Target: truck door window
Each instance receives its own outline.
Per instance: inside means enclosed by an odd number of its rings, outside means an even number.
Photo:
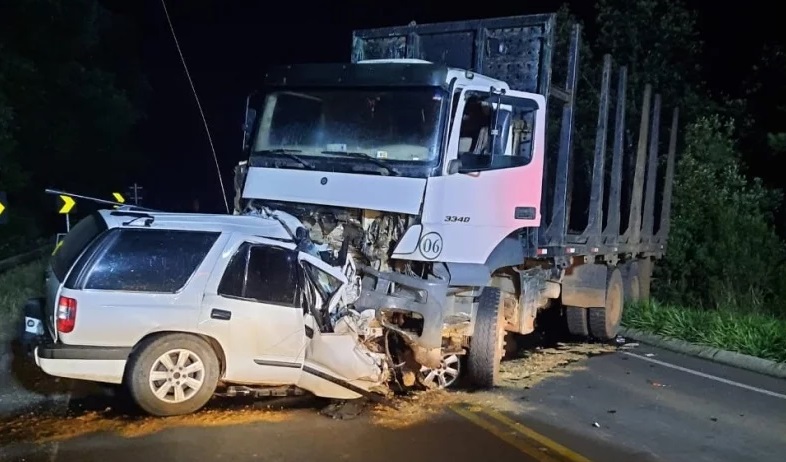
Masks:
[[[532,155],[532,144],[531,135],[534,122],[535,111],[527,101],[508,98],[499,99],[497,95],[478,92],[465,92],[466,100],[461,120],[458,148],[458,155],[464,167],[472,168],[477,167],[484,170],[514,167],[525,165],[530,162]]]
[[[218,295],[284,306],[298,307],[299,293],[301,285],[298,270],[297,253],[291,250],[273,246],[257,244],[244,243],[232,258],[226,269],[218,288]]]

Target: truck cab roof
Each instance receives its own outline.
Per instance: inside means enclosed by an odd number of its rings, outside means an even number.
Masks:
[[[465,84],[474,84],[509,90],[509,85],[504,81],[492,78],[475,72],[418,59],[377,59],[375,60],[365,60],[350,64],[344,63],[295,64],[271,67],[265,75],[265,85],[277,87],[322,86],[341,86],[352,87],[375,86],[448,86],[454,78]]]

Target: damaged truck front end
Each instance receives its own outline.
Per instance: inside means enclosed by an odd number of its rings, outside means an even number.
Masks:
[[[443,166],[441,155],[447,136],[445,121],[450,117],[451,89],[444,66],[394,63],[370,66],[319,65],[318,69],[307,65],[271,71],[267,76],[267,90],[263,96],[250,96],[243,145],[250,159],[235,167],[235,214],[253,214],[262,209],[279,210],[298,218],[314,243],[325,246],[335,255],[347,252],[358,262],[362,283],[357,299],[350,305],[359,312],[373,310],[381,327],[394,335],[408,353],[400,358],[399,370],[406,385],[412,385],[421,367],[439,368],[443,355],[443,320],[449,278],[435,274],[432,262],[391,257],[415,253],[421,240],[423,201],[429,178],[439,174]],[[441,244],[435,240],[432,251],[436,252]]]

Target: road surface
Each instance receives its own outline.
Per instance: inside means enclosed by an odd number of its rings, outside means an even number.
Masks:
[[[539,377],[489,392],[456,395],[462,398],[437,406],[423,402],[422,408],[432,406],[432,413],[401,429],[382,425],[372,411],[352,421],[334,421],[317,414],[314,407],[282,410],[285,419],[206,428],[173,425],[146,435],[129,438],[110,433],[93,433],[54,443],[41,444],[0,442],[0,461],[84,462],[109,460],[116,462],[201,460],[262,461],[449,461],[454,462],[488,460],[525,462],[530,461],[610,462],[619,461],[781,461],[786,450],[786,381],[775,379],[643,346],[560,365]],[[71,411],[80,414],[84,405],[100,408],[112,401],[71,399]],[[62,419],[56,426],[61,430],[83,424],[74,419]]]

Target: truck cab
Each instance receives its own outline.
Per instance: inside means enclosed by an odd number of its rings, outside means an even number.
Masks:
[[[243,198],[322,205],[407,215],[406,230],[393,248],[390,258],[418,261],[442,261],[460,264],[483,264],[499,242],[519,228],[538,225],[542,175],[545,102],[543,96],[511,90],[505,82],[421,60],[366,60],[355,64],[327,65],[293,65],[268,72],[268,91],[262,98],[252,98],[250,108],[260,115],[248,140],[249,158]],[[523,183],[529,187],[511,187]],[[477,245],[466,245],[470,239]]]
[[[294,65],[271,69],[266,76],[266,93],[249,98],[250,130],[244,144],[249,154],[242,199],[293,213],[305,222],[313,221],[315,241],[328,241],[332,232],[338,244],[352,236],[346,235],[347,221],[355,221],[358,235],[375,234],[374,230],[395,228],[378,239],[360,237],[358,248],[375,271],[391,271],[391,261],[401,261],[432,274],[435,261],[440,289],[487,285],[495,269],[522,261],[525,251],[519,236],[522,229],[539,226],[546,104],[543,95],[511,90],[507,83],[468,71],[420,60],[366,60],[351,64]],[[423,316],[429,353],[432,365],[441,354],[441,328],[445,311],[444,296],[431,295],[430,307],[397,306]],[[338,234],[325,223],[341,224],[343,229]],[[385,303],[378,296],[368,300],[370,304]],[[472,303],[463,310],[469,320]]]

